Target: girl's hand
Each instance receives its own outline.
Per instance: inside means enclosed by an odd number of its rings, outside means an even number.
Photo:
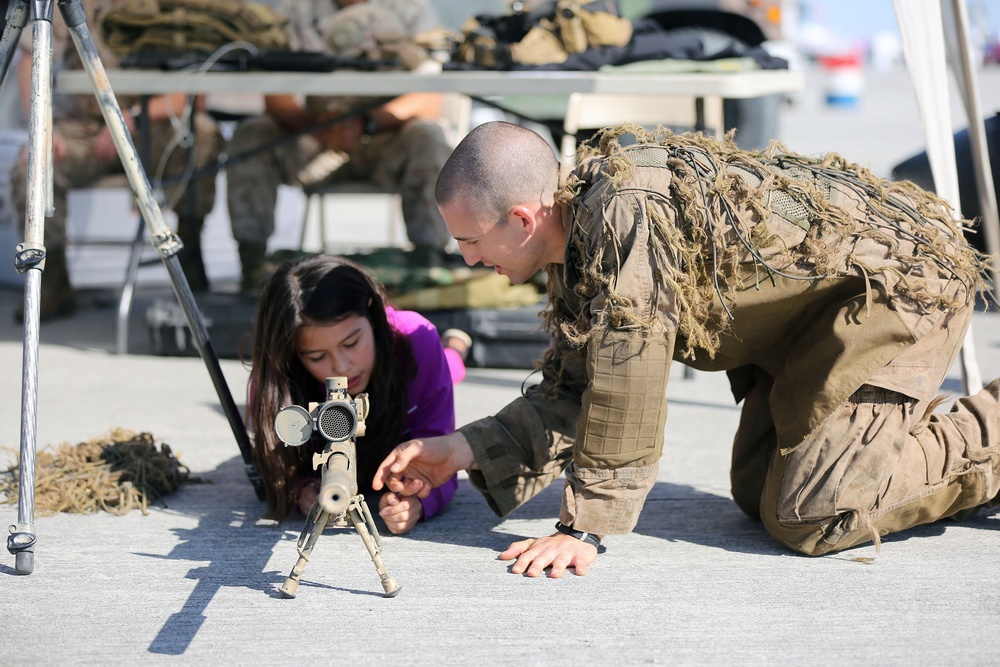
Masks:
[[[422,515],[422,505],[416,496],[402,496],[393,492],[387,492],[382,495],[379,504],[379,514],[383,519],[389,531],[395,534],[404,534],[413,528]]]
[[[318,496],[320,485],[320,480],[316,479],[309,482],[302,487],[296,499],[298,507],[303,516],[308,516],[315,501]]]

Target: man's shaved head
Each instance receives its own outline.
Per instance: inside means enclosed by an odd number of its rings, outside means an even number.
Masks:
[[[468,210],[482,212],[482,219],[504,220],[509,209],[514,205],[541,203],[550,205],[559,183],[559,165],[554,152],[548,142],[535,132],[508,122],[496,121],[477,126],[458,145],[440,172],[435,191],[436,200],[439,206],[460,202]]]

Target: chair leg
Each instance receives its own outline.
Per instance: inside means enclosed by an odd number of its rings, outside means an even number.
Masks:
[[[125,278],[122,285],[116,317],[116,353],[123,355],[127,354],[128,349],[129,321],[140,264],[142,251],[147,243],[145,229],[145,223],[141,215],[138,215],[138,228],[131,244]]]
[[[327,252],[327,230],[326,207],[326,195],[318,195],[319,215],[320,250],[320,252],[325,253]]]
[[[399,236],[401,226],[405,230],[405,224],[402,213],[402,200],[400,195],[396,194],[392,194],[389,198],[390,213],[389,218],[389,242],[391,247],[398,247],[402,245]]]
[[[306,198],[303,217],[301,225],[299,250],[303,252],[309,229],[310,215],[314,195],[306,194]]]

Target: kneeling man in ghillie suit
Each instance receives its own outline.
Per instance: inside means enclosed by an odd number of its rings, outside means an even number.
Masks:
[[[843,549],[907,528],[992,503],[1000,490],[1000,379],[943,414],[935,414],[936,394],[960,348],[984,277],[985,259],[967,244],[947,202],[908,183],[887,182],[833,154],[817,159],[796,155],[775,144],[763,152],[748,152],[699,134],[648,133],[634,125],[605,130],[563,184],[553,151],[541,137],[514,124],[494,123],[478,127],[456,149],[439,178],[436,199],[469,264],[481,261],[520,283],[547,265],[552,343],[543,362],[543,381],[498,413],[438,440],[403,443],[381,467],[381,482],[418,489],[447,480],[448,467],[468,467],[471,480],[500,516],[518,507],[565,471],[567,475],[558,533],[513,544],[501,557],[518,560],[512,571],[536,576],[548,565],[556,577],[568,566],[584,570],[597,554],[594,536],[630,532],[657,476],[667,409],[664,398],[671,358],[701,370],[726,370],[742,413],[732,452],[732,493],[738,505],[786,546],[811,556]]]

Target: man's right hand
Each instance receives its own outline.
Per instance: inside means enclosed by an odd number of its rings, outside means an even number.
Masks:
[[[475,462],[472,450],[468,442],[459,431],[449,435],[413,440],[398,445],[379,466],[372,483],[373,489],[377,491],[385,487],[394,492],[403,495],[416,495],[422,498],[427,496],[434,487],[442,485],[460,470],[474,468]]]

